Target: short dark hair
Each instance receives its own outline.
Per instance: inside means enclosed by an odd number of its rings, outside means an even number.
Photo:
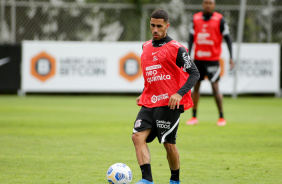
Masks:
[[[214,2],[215,4],[215,0],[211,0],[213,4]],[[205,2],[205,0],[202,1]]]
[[[168,19],[168,14],[165,10],[161,10],[157,9],[158,10],[154,10],[151,15],[151,18],[160,19],[164,19],[164,22],[168,22],[169,18]]]

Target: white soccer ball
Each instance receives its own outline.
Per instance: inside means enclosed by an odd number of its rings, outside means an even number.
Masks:
[[[116,163],[109,167],[109,168],[107,172],[107,179],[109,183],[110,184],[130,184],[130,183],[132,180],[132,172],[130,168],[125,164],[121,163]]]

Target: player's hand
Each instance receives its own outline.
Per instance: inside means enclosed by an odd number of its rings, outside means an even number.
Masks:
[[[141,95],[137,97],[136,102],[137,106],[141,98],[142,93]]]
[[[233,59],[230,59],[229,62],[230,66],[230,70],[232,70],[234,67],[234,63]]]
[[[177,105],[177,109],[179,109],[179,105],[182,98],[182,96],[177,93],[176,93],[172,95],[169,100],[168,107],[171,107],[169,108],[174,110]]]

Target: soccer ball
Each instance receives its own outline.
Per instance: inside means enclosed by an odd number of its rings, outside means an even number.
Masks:
[[[109,167],[109,168],[107,172],[107,179],[109,183],[110,184],[129,184],[132,180],[132,172],[130,168],[125,164],[121,163],[116,163]]]

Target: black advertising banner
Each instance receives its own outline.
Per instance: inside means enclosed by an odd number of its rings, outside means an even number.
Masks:
[[[17,92],[20,88],[21,77],[20,74],[21,54],[21,46],[22,45],[19,44],[15,45],[0,45],[0,91],[1,93],[6,92]]]

